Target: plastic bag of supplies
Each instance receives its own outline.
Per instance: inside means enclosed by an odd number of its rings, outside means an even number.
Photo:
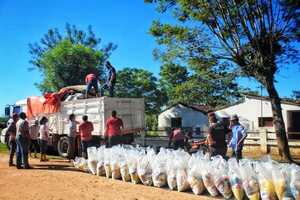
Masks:
[[[94,175],[96,175],[97,171],[97,165],[98,161],[97,156],[97,148],[95,147],[89,147],[88,149],[87,147],[88,163],[88,167],[90,172]]]
[[[272,178],[272,166],[267,162],[256,162],[255,165],[256,171],[258,174],[258,180],[260,188],[261,199],[264,200],[274,200],[276,199],[276,195],[274,186]]]
[[[150,186],[153,184],[152,177],[152,171],[151,164],[153,157],[155,154],[154,150],[150,148],[146,148],[148,149],[142,153],[138,160],[137,168],[137,172],[139,177],[141,181],[144,185]]]
[[[293,163],[290,167],[291,171],[291,180],[290,185],[293,196],[296,200],[299,200],[300,198],[300,167],[294,164]]]
[[[239,170],[239,166],[237,160],[234,158],[232,158],[228,160],[228,165],[229,169],[228,170],[229,180],[231,185],[231,189],[236,200],[243,200],[245,194],[243,188],[242,182],[242,178]]]
[[[87,160],[84,158],[80,157],[76,157],[74,161],[73,162],[74,167],[82,171],[88,172],[86,171],[88,171],[88,167]]]
[[[232,193],[229,179],[228,172],[228,163],[221,157],[223,156],[216,156],[212,158],[213,174],[215,186],[225,199],[228,199],[232,197]]]
[[[177,188],[176,175],[176,168],[174,164],[174,152],[172,151],[167,151],[166,165],[167,175],[167,182],[168,186],[171,190],[175,190]]]
[[[152,171],[152,175],[153,185],[156,187],[162,187],[166,185],[167,183],[166,163],[166,160],[167,154],[165,149],[161,148],[159,153],[158,154],[153,156],[153,160],[151,163]]]
[[[188,190],[189,188],[190,190],[190,186],[188,182],[188,176],[187,172],[188,168],[188,162],[190,158],[190,155],[186,152],[183,150],[178,150],[174,152],[175,158],[175,159],[174,163],[176,168],[176,177],[177,191],[179,192],[183,192]]]
[[[130,177],[132,183],[136,184],[140,183],[140,180],[138,176],[137,169],[137,164],[139,157],[139,153],[136,149],[132,149],[132,150],[127,151],[126,156],[126,162],[127,164]]]
[[[126,159],[126,155],[128,152],[128,150],[123,148],[122,147],[120,154],[119,162],[121,177],[124,182],[129,182],[131,180],[128,167]]]
[[[110,155],[110,164],[111,172],[112,176],[111,174],[112,179],[120,179],[121,177],[120,167],[119,162],[121,158],[121,154],[122,148],[121,146],[115,146],[111,148]]]
[[[207,159],[203,160],[202,165],[201,163],[202,169],[201,173],[203,182],[208,192],[211,196],[216,197],[218,195],[218,191],[214,183],[213,173],[212,168],[211,162],[210,160],[206,158]]]
[[[104,166],[106,178],[110,178],[112,176],[111,165],[110,167],[111,153],[111,149],[109,148],[105,148],[104,151]]]
[[[256,174],[253,169],[252,164],[249,160],[244,159],[239,161],[240,171],[242,177],[243,185],[244,190],[249,200],[259,200],[260,198],[260,193],[258,180]]]
[[[97,150],[97,161],[98,159],[97,168],[97,176],[103,176],[105,175],[104,160],[104,150],[105,146],[100,146]]]
[[[205,187],[202,178],[201,172],[202,168],[201,165],[203,157],[196,154],[193,154],[189,161],[188,178],[188,182],[194,194],[199,195],[203,193],[205,189]]]
[[[289,165],[281,164],[276,163],[278,162],[273,162],[272,165],[272,178],[274,186],[275,191],[277,196],[279,200],[285,199],[286,200],[290,199],[292,200],[293,198],[291,191],[290,184],[290,178]]]

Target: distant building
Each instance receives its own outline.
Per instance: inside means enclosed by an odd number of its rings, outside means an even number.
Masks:
[[[266,129],[270,131],[274,131],[273,122],[272,111],[271,106],[270,99],[266,97],[246,95],[243,101],[216,111],[216,115],[221,118],[225,115],[229,116],[235,114],[239,116],[241,123],[251,131],[257,131],[262,129]],[[282,100],[282,105],[281,103],[283,117],[285,124],[287,132],[292,135],[296,135],[300,136],[300,103],[291,101]]]
[[[159,129],[163,129],[175,127],[192,128],[200,128],[201,131],[206,130],[208,126],[208,123],[207,112],[209,108],[205,106],[197,105],[189,105],[182,103],[178,103],[169,107],[160,113],[158,117],[158,127]]]

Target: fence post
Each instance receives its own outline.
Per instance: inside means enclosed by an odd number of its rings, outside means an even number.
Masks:
[[[261,153],[266,154],[268,151],[267,137],[268,131],[265,129],[261,131],[260,134],[260,143]]]

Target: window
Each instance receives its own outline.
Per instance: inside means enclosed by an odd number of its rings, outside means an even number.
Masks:
[[[181,127],[182,125],[182,118],[178,117],[180,118],[171,118],[171,125],[172,129],[174,127]]]
[[[259,127],[273,127],[273,118],[271,117],[259,117],[258,119]]]
[[[300,132],[300,111],[287,111],[287,122],[288,132]]]

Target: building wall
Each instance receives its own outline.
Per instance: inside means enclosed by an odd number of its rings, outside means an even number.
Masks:
[[[274,127],[259,127],[258,120],[259,117],[272,117],[271,103],[269,101],[249,98],[245,98],[245,102],[217,111],[216,113],[219,117],[225,114],[230,115],[237,114],[240,118],[240,122],[246,127],[250,130],[254,131],[262,129],[267,129],[270,131],[274,131]],[[296,110],[300,110],[300,106],[291,105],[287,104],[282,104],[282,111],[285,124],[287,124],[287,111]]]
[[[179,104],[165,111],[158,116],[158,127],[160,128],[164,128],[171,127],[171,118],[175,118],[180,117],[182,118],[182,127],[194,127],[198,125],[200,125],[200,126],[202,130],[207,129],[208,124],[208,120],[206,115],[199,111],[186,107],[182,105]]]

